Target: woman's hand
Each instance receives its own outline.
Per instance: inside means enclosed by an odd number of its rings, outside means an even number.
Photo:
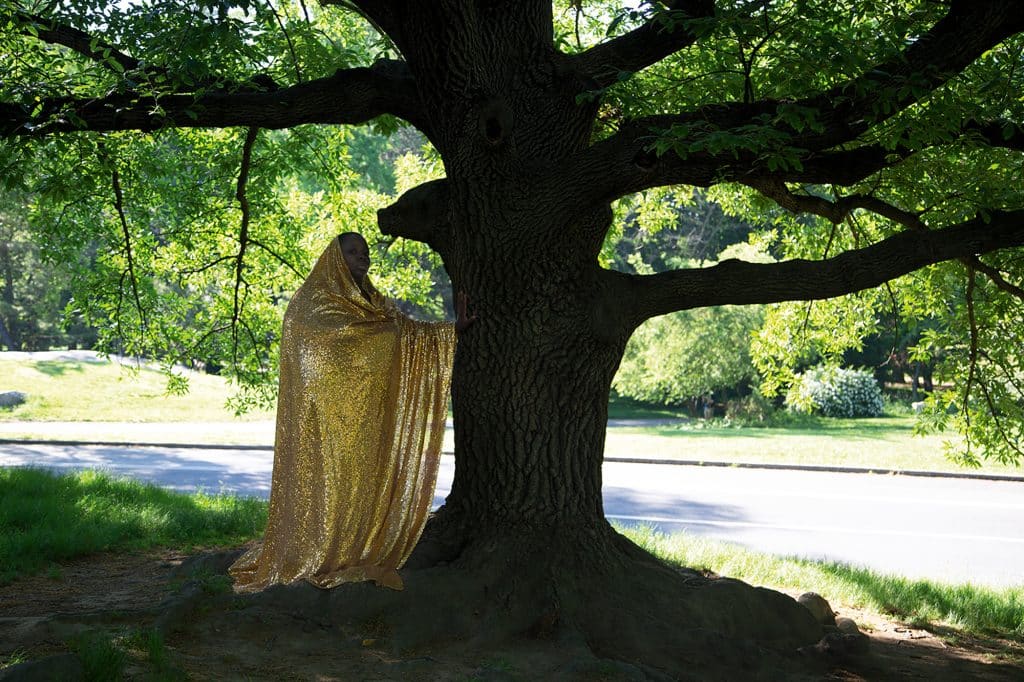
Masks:
[[[477,321],[477,315],[469,313],[469,297],[465,292],[461,291],[457,293],[455,303],[456,313],[455,330],[459,335]]]

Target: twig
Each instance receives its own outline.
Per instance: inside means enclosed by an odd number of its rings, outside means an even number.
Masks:
[[[147,320],[138,289],[138,283],[131,243],[131,238],[124,208],[123,193],[121,186],[119,174],[115,160],[108,158],[105,145],[102,140],[98,144],[98,150],[102,159],[111,162],[111,173],[112,185],[115,199],[114,204],[125,242],[125,252],[133,295],[143,331],[147,328]]]
[[[248,242],[252,245],[262,249],[273,257],[279,262],[300,277],[304,277],[304,274],[294,265],[275,251],[261,242],[255,239],[250,237]]]
[[[269,10],[274,16],[286,40],[293,61],[297,82],[303,82],[303,77],[293,42],[280,14],[276,10],[271,2],[268,0],[267,5]],[[307,20],[308,22],[308,13]]]
[[[1024,301],[1024,289],[1006,280],[998,269],[983,263],[976,255],[969,258],[964,259],[965,264],[985,274],[999,289]]]
[[[968,402],[977,371],[978,347],[978,332],[975,313],[974,293],[976,282],[976,273],[973,267],[968,266],[968,282],[965,296],[968,316],[970,338],[969,347],[969,368],[967,380],[964,389],[962,411],[965,421],[965,431],[969,433],[971,424]],[[970,437],[966,441],[969,455],[970,453]]]
[[[232,320],[233,354],[237,363],[237,326],[240,316],[239,290],[243,282],[244,257],[249,241],[248,231],[251,218],[250,208],[246,191],[252,159],[252,153],[259,131],[258,127],[250,127],[247,132],[243,147],[240,169],[236,192],[236,197],[239,202],[241,213],[241,221],[239,237],[239,250],[236,257],[235,278],[233,298]]]

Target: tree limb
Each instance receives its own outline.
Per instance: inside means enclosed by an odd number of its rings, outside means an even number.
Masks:
[[[111,166],[111,183],[114,194],[114,207],[118,217],[124,240],[124,248],[127,265],[127,271],[137,312],[138,312],[142,329],[145,331],[148,325],[146,315],[139,292],[138,279],[136,272],[130,232],[124,207],[124,198],[120,180],[120,176],[115,160],[107,158],[106,147],[101,140],[98,147],[101,158],[109,162]]]
[[[1024,29],[1024,14],[1015,0],[952,0],[948,13],[902,52],[890,60],[875,65],[858,77],[811,98],[795,103],[821,112],[818,128],[794,135],[794,144],[811,150],[824,149],[850,141],[874,125],[895,115],[953,78],[985,52]]]
[[[1019,123],[1007,120],[981,121],[971,120],[964,124],[963,129],[964,134],[969,136],[974,135],[986,142],[989,146],[1000,147],[1024,152],[1024,127]]]
[[[1006,280],[1001,271],[983,262],[976,256],[972,256],[963,260],[967,266],[975,271],[981,272],[1000,289],[1024,302],[1024,289]]]
[[[893,59],[876,64],[854,79],[810,97],[792,101],[769,100],[710,104],[681,114],[652,116],[624,122],[618,131],[583,155],[603,158],[574,160],[578,168],[593,168],[595,174],[580,181],[593,197],[597,188],[601,197],[615,198],[650,187],[682,183],[703,186],[723,180],[745,181],[753,177],[768,177],[796,182],[832,182],[849,185],[885,166],[887,154],[907,155],[911,150],[897,149],[891,152],[873,144],[847,151],[834,151],[837,146],[851,143],[870,128],[899,113],[951,79],[986,51],[1024,28],[1024,12],[1011,0],[980,0],[976,2],[952,2],[950,12]],[[974,134],[995,146],[1024,149],[1024,132],[1015,122],[972,122],[965,124],[962,132]],[[717,134],[732,134],[739,140],[750,140],[752,128],[762,128],[771,144],[762,150],[739,147],[714,155],[701,147],[702,140]],[[766,163],[777,149],[794,156],[800,163],[790,163],[787,170],[771,170]],[[814,118],[798,130],[788,121],[787,112],[811,112]],[[659,155],[654,150],[656,141],[678,136],[678,143]],[[683,149],[684,159],[673,149]]]
[[[1024,211],[993,212],[987,221],[979,217],[947,228],[926,231],[908,230],[868,246],[847,251],[832,258],[816,261],[798,259],[768,264],[751,263],[730,259],[710,268],[677,270],[645,276],[608,272],[618,283],[618,297],[624,309],[629,309],[637,324],[650,317],[695,307],[736,304],[771,303],[792,300],[814,300],[830,298],[873,287],[927,265],[953,259],[968,257],[1024,244]]]
[[[927,231],[928,227],[921,219],[920,214],[902,209],[870,195],[851,195],[832,201],[813,195],[800,195],[790,192],[782,182],[763,181],[748,185],[772,199],[784,209],[797,213],[808,213],[824,217],[834,224],[838,224],[847,218],[854,209],[862,209],[870,211],[887,218],[912,230]],[[975,255],[957,258],[972,272],[982,272],[996,287],[1024,302],[1024,289],[1006,280],[998,269],[986,264]]]
[[[252,152],[260,130],[255,127],[250,127],[247,132],[243,147],[239,175],[236,187],[236,198],[239,203],[241,218],[239,234],[239,247],[235,260],[235,276],[233,296],[232,321],[232,329],[233,343],[237,349],[237,333],[236,326],[240,318],[240,308],[239,291],[243,280],[244,258],[249,242],[249,227],[251,219],[251,213],[247,195],[247,187],[252,161]]]
[[[403,62],[382,59],[372,66],[337,71],[334,75],[285,88],[256,91],[246,89],[210,91],[186,94],[153,95],[133,92],[113,94],[102,98],[56,99],[43,101],[40,112],[34,115],[24,106],[0,102],[0,136],[35,135],[82,130],[99,131],[132,130],[151,131],[166,127],[200,128],[241,126],[277,129],[310,123],[331,124],[359,124],[384,114],[393,114],[421,128],[426,125],[413,80]]]
[[[638,71],[659,61],[667,56],[692,44],[697,40],[697,35],[690,27],[690,20],[713,17],[715,10],[714,0],[676,0],[665,4],[667,9],[659,11],[643,25],[626,34],[571,56],[569,62],[595,89],[607,87],[617,82],[620,73],[630,73]]]
[[[382,233],[394,237],[403,237],[427,243],[437,250],[447,237],[449,226],[449,188],[447,179],[438,179],[418,185],[402,194],[395,203],[378,211],[378,223]]]
[[[700,152],[681,157],[671,151],[659,156],[649,148],[655,137],[641,126],[631,126],[628,134],[624,131],[585,150],[555,171],[570,179],[574,195],[582,206],[597,201],[608,201],[653,187],[680,184],[705,187],[720,182],[740,182],[748,185],[758,182],[852,185],[910,156],[913,151],[905,147],[890,149],[877,145],[867,145],[847,150],[807,153],[799,165],[770,171],[756,152],[747,151],[714,153]]]
[[[140,68],[138,60],[118,50],[113,46],[97,39],[80,29],[62,24],[50,18],[21,11],[0,13],[0,18],[14,19],[20,23],[16,30],[25,35],[31,36],[48,43],[66,47],[94,61],[109,65],[113,62],[119,64],[122,71],[136,70]]]
[[[390,37],[393,41],[400,37],[397,33],[399,26],[397,13],[401,11],[402,0],[320,0],[320,4],[326,6],[337,6],[352,11],[365,19],[383,36]]]
[[[794,194],[782,182],[770,180],[754,181],[747,184],[775,201],[783,208],[795,213],[809,213],[823,217],[835,224],[842,223],[855,208],[869,210],[914,230],[928,230],[927,226],[922,221],[919,214],[902,209],[870,195],[856,194],[841,197],[833,201],[813,195]]]

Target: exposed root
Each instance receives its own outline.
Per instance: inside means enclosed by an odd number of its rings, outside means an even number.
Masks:
[[[435,556],[435,565],[402,570],[406,590],[397,592],[363,584],[344,585],[326,592],[306,584],[274,587],[256,595],[222,595],[201,601],[206,612],[200,619],[179,613],[169,630],[192,632],[196,636],[265,637],[272,627],[302,627],[311,631],[343,633],[349,639],[367,642],[399,658],[418,651],[480,652],[527,646],[553,649],[574,670],[597,664],[615,672],[609,679],[766,679],[817,677],[818,662],[798,655],[796,650],[818,642],[823,632],[808,610],[785,595],[732,580],[705,577],[694,571],[666,566],[607,528],[527,529],[465,544],[457,556],[449,549]],[[427,554],[420,553],[418,562],[425,565]]]

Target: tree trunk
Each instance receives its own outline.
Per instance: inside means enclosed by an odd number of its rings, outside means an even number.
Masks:
[[[638,321],[612,293],[596,258],[613,219],[609,204],[581,208],[570,191],[573,155],[589,144],[596,108],[575,101],[580,85],[530,35],[509,34],[506,26],[488,25],[482,15],[465,18],[479,32],[432,55],[433,43],[421,40],[407,57],[424,90],[432,139],[445,161],[444,210],[431,213],[441,232],[428,241],[440,252],[455,288],[469,293],[479,319],[459,340],[453,378],[456,467],[451,495],[430,522],[406,569],[407,603],[428,598],[436,611],[438,595],[457,612],[470,615],[465,636],[484,644],[520,637],[553,637],[602,657],[637,661],[682,675],[680,661],[699,662],[701,680],[746,659],[754,670],[767,660],[776,673],[781,662],[762,647],[790,649],[816,641],[822,632],[805,608],[776,593],[666,565],[615,532],[603,515],[601,474],[610,387],[628,339]],[[416,639],[420,629],[451,631],[453,626],[433,616],[395,636]],[[416,31],[431,30],[433,5],[422,5]],[[459,54],[480,44],[492,51],[483,60]],[[471,61],[479,68],[469,73],[458,68]],[[439,25],[438,36],[452,37]]]
[[[10,311],[10,318],[5,322],[2,308],[0,308],[0,344],[4,345],[10,350],[20,350],[20,344],[15,338],[18,334],[18,322],[14,308],[14,276],[12,259],[9,244],[5,241],[0,241],[0,270],[3,276],[3,289],[0,297],[6,309]]]

